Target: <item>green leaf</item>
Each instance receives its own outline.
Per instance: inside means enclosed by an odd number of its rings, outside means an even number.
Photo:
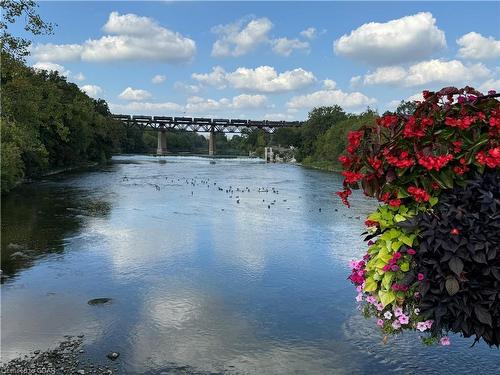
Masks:
[[[395,241],[397,242],[393,242],[391,246],[391,249],[395,251],[399,250],[399,249],[403,243],[400,241]]]
[[[386,291],[380,290],[378,293],[379,298],[384,307],[388,305],[394,301],[395,300],[395,296],[394,292],[390,291]]]
[[[383,289],[388,290],[390,290],[391,285],[395,275],[393,272],[386,272],[382,280],[382,285]]]
[[[376,281],[371,277],[367,277],[365,281],[364,291],[367,292],[375,291],[376,290],[378,285]]]
[[[400,239],[404,244],[408,246],[412,246],[414,240],[414,236],[402,235],[400,238]]]
[[[400,269],[404,272],[408,272],[409,270],[409,263],[407,262],[405,262],[400,265]]]
[[[453,272],[457,275],[461,275],[459,274],[463,271],[464,265],[461,259],[455,256],[454,256],[449,260],[448,265]]]
[[[436,197],[431,197],[429,200],[430,205],[433,206],[436,204],[437,204],[438,200],[438,198]]]
[[[396,222],[400,222],[405,220],[407,219],[403,216],[399,214],[396,214],[394,218],[394,219]]]
[[[445,282],[445,286],[448,293],[451,296],[455,294],[459,291],[459,284],[456,278],[454,277],[448,277]]]

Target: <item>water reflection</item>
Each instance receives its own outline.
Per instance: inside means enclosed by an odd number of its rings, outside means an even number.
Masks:
[[[111,208],[110,203],[93,196],[89,196],[82,190],[69,187],[62,187],[50,182],[44,182],[22,186],[6,196],[2,196],[1,215],[2,219],[1,240],[1,262],[4,275],[12,277],[21,269],[31,266],[36,259],[51,254],[57,254],[63,252],[68,238],[79,230],[86,217],[106,217],[110,212]]]
[[[446,369],[441,367],[443,349],[423,348],[413,336],[406,335],[385,346],[381,344],[374,324],[361,318],[355,307],[352,288],[346,280],[347,261],[362,254],[364,247],[360,237],[364,218],[376,204],[354,193],[354,209],[345,209],[333,194],[342,185],[339,176],[286,165],[266,165],[256,160],[218,159],[216,164],[210,164],[208,159],[189,157],[153,158],[132,156],[117,158],[112,166],[84,174],[73,174],[23,188],[5,200],[2,209],[2,254],[2,265],[18,275],[2,286],[2,359],[6,360],[20,353],[53,345],[65,334],[86,333],[86,353],[100,359],[110,350],[119,351],[122,371],[129,373],[158,374],[175,364],[199,370],[241,374],[358,374],[380,372],[420,373],[467,374],[470,364],[468,353],[473,353],[478,372],[493,373],[499,354],[480,345],[469,352],[467,341],[454,338],[455,345],[447,349]],[[18,244],[39,254],[18,265],[6,254],[9,243]],[[101,306],[87,305],[88,300],[101,297],[113,298],[113,303]],[[259,192],[259,187],[268,187],[268,192]]]

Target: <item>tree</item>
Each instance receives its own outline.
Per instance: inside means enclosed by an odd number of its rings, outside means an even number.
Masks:
[[[0,22],[0,31],[1,29],[0,42],[2,47],[2,51],[6,52],[18,59],[23,60],[29,53],[29,47],[32,42],[25,38],[15,36],[9,33],[8,28],[9,24],[15,23],[22,15],[26,21],[24,30],[34,35],[47,34],[52,33],[54,25],[51,23],[43,21],[36,11],[37,3],[33,0],[1,0],[0,5],[2,9],[2,19]]]

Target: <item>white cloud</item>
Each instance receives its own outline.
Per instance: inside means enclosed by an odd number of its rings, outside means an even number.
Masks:
[[[300,32],[300,35],[308,39],[314,39],[316,36],[316,30],[314,27],[310,27]]]
[[[129,101],[142,101],[151,97],[151,93],[145,90],[139,89],[134,89],[130,87],[128,87],[121,93],[117,96],[121,99]]]
[[[477,60],[484,59],[492,59],[500,57],[500,41],[496,40],[492,37],[485,37],[478,33],[474,32],[467,33],[457,40],[457,44],[461,47],[458,52],[459,56],[466,59],[473,59]]]
[[[33,57],[40,61],[72,61],[80,59],[81,54],[84,49],[82,45],[76,44],[69,44],[57,45],[50,43],[46,44],[41,44],[31,47],[31,53]]]
[[[216,57],[237,56],[243,55],[255,49],[260,44],[268,41],[267,35],[273,26],[270,20],[264,17],[264,18],[253,19],[249,21],[240,20],[232,24],[215,26],[212,30],[219,37],[213,45],[212,50],[212,56]]]
[[[401,66],[390,66],[377,68],[374,72],[364,75],[362,81],[366,85],[390,85],[408,87],[412,87],[433,84],[447,84],[457,86],[461,84],[471,84],[490,76],[491,72],[487,67],[480,63],[464,65],[461,61],[455,60],[451,60],[447,61],[434,59],[434,60],[423,61],[405,68]],[[359,83],[361,80],[361,76],[351,78],[351,82]]]
[[[79,60],[95,62],[124,60],[157,61],[172,63],[191,60],[196,51],[196,45],[193,40],[161,26],[153,19],[132,14],[121,15],[117,12],[112,12],[103,28],[103,30],[113,35],[105,35],[98,39],[90,39],[81,44],[65,44],[61,45],[45,44],[35,46],[32,51],[33,56],[41,61],[60,61]]]
[[[487,81],[478,86],[477,90],[483,93],[483,94],[487,94],[487,92],[491,90],[495,90],[496,92],[500,92],[500,79],[488,79]]]
[[[359,87],[362,81],[362,76],[358,76],[360,75],[356,76],[355,76],[350,79],[350,87],[353,88]]]
[[[80,82],[85,80],[85,77],[83,73],[79,72],[79,73],[73,76],[73,79],[77,80],[75,81],[80,81]]]
[[[193,73],[192,78],[197,81],[204,85],[211,86],[221,89],[225,88],[227,83],[226,78],[226,72],[221,66],[217,66],[212,68],[212,72],[203,74],[201,73]]]
[[[295,50],[302,50],[308,52],[310,46],[308,42],[295,39],[279,38],[275,39],[271,42],[272,44],[272,50],[276,53],[283,56],[288,56]]]
[[[336,82],[333,80],[329,79],[325,79],[324,81],[323,79],[323,88],[326,90],[332,90],[336,88]]]
[[[68,76],[72,73],[63,66],[55,63],[49,62],[38,62],[33,65],[34,70],[40,71],[45,70],[49,72],[51,71],[55,71],[59,72],[60,75],[68,77]]]
[[[466,83],[470,84],[480,79],[488,77],[491,73],[489,69],[480,63],[465,66],[462,62],[455,60],[446,61],[438,60],[429,60],[410,66],[408,70],[408,75],[404,81],[405,86],[415,86],[424,85],[432,83],[440,83],[457,85],[461,83]]]
[[[240,67],[232,72],[227,72],[221,67],[214,67],[211,73],[201,74],[193,73],[192,78],[201,83],[206,85],[213,86],[220,89],[228,86],[245,91],[251,91],[268,93],[292,91],[308,86],[316,81],[314,74],[301,68],[283,72],[278,74],[274,68],[269,66],[261,66],[254,69],[250,68]]]
[[[155,84],[160,84],[166,81],[166,76],[164,75],[155,75],[151,80],[152,83]]]
[[[176,81],[174,84],[174,89],[189,94],[196,94],[200,92],[202,88],[198,85],[192,85],[184,83],[185,82]]]
[[[99,94],[103,92],[102,88],[96,85],[93,85],[89,84],[81,87],[81,90],[85,92],[88,95],[94,98],[97,98]]]
[[[286,113],[268,113],[264,115],[264,119],[266,120],[277,121],[289,121],[294,119],[295,118],[293,115]]]
[[[265,95],[251,95],[244,94],[233,97],[232,99],[224,98],[219,100],[202,98],[203,97],[195,96],[188,98],[186,106],[186,111],[190,113],[202,113],[223,111],[241,109],[254,109],[263,107],[266,105],[267,99]]]
[[[234,88],[251,91],[268,92],[283,92],[296,90],[310,85],[316,81],[314,74],[301,68],[298,68],[278,74],[274,68],[269,66],[261,66],[254,69],[241,67],[232,72],[227,74],[227,80]]]
[[[320,90],[309,94],[292,97],[286,104],[287,108],[300,109],[305,108],[310,109],[314,107],[338,105],[344,108],[353,108],[360,109],[376,102],[375,98],[370,98],[359,92],[346,93],[340,90]]]
[[[375,65],[389,65],[404,62],[416,61],[429,56],[436,51],[446,47],[445,33],[437,27],[435,18],[428,11],[400,18],[384,23],[371,22],[364,24],[347,35],[346,34],[334,42],[334,53]]]
[[[372,73],[367,74],[364,76],[363,83],[367,85],[388,84],[398,84],[403,81],[406,77],[408,73],[403,67],[399,66],[389,66],[387,67],[382,67],[378,68]]]

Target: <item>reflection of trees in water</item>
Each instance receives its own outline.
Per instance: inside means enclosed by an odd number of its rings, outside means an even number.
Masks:
[[[84,217],[104,217],[108,215],[111,209],[110,203],[91,196],[85,196],[81,190],[65,187],[55,187],[54,185],[34,184],[20,187],[6,196],[2,196],[1,219],[1,264],[4,275],[12,276],[21,269],[30,267],[35,259],[51,253],[60,253],[64,251],[65,243],[64,239],[80,230]]]

